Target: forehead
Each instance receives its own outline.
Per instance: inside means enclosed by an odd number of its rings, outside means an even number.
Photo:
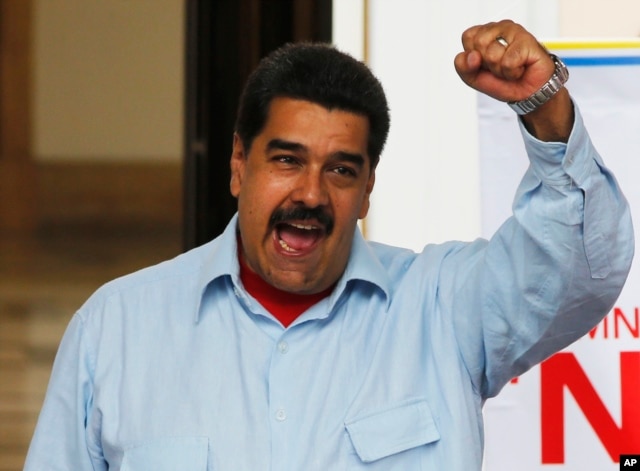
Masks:
[[[369,133],[369,121],[367,117],[361,114],[335,108],[329,109],[319,104],[305,100],[281,97],[273,99],[269,105],[267,117],[264,126],[256,138],[261,140],[277,138],[312,146],[333,145],[348,147],[350,151],[359,152],[366,156]]]

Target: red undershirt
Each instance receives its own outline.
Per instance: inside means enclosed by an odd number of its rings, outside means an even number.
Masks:
[[[326,297],[331,293],[335,285],[333,285],[321,292],[314,294],[299,294],[287,292],[274,287],[269,284],[265,281],[257,274],[249,268],[241,254],[241,244],[239,236],[238,239],[238,257],[240,264],[240,278],[246,290],[268,311],[286,328],[310,307]]]

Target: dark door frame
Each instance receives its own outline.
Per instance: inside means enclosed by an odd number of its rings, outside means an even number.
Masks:
[[[229,192],[230,171],[229,164],[237,102],[244,81],[262,57],[286,42],[306,40],[331,42],[332,0],[186,0],[186,52],[184,195],[184,250],[204,244],[221,233],[236,210],[236,202]]]

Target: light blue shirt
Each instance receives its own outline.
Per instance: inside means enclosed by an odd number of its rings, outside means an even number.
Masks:
[[[356,231],[348,265],[332,294],[303,314],[286,330],[242,287],[236,253],[236,218],[218,239],[171,260],[109,283],[96,292],[74,316],[62,341],[26,464],[28,471],[56,470],[251,471],[402,470],[465,471],[481,469],[483,440],[482,407],[486,398],[496,395],[507,381],[586,333],[610,310],[625,280],[633,254],[633,236],[628,207],[614,180],[591,145],[578,114],[569,144],[541,143],[524,132],[531,165],[518,190],[512,216],[491,240],[426,246],[421,253],[365,241]]]

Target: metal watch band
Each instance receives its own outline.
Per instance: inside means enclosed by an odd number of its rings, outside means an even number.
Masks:
[[[525,115],[537,109],[551,99],[565,84],[569,77],[569,72],[566,66],[559,57],[553,54],[549,54],[555,65],[555,69],[554,73],[548,81],[536,92],[526,99],[515,102],[508,102],[508,105],[519,115]]]

